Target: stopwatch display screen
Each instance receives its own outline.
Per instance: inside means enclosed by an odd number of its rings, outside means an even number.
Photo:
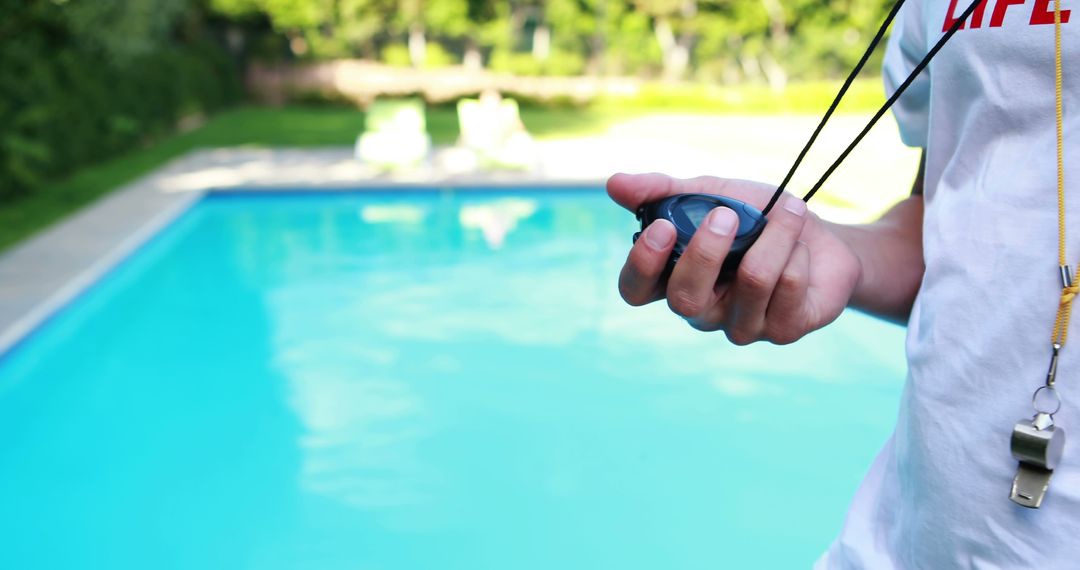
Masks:
[[[679,205],[687,218],[693,225],[696,228],[700,226],[705,217],[717,204],[711,203],[701,200],[688,200]]]

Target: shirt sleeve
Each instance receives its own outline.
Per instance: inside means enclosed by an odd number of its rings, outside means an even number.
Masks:
[[[921,12],[924,4],[923,0],[912,0],[905,3],[898,14],[886,48],[883,65],[883,76],[887,96],[894,94],[897,88],[910,74],[928,51],[925,29]],[[893,106],[892,110],[898,124],[902,141],[908,146],[926,148],[928,139],[930,94],[931,82],[929,69],[924,69]]]

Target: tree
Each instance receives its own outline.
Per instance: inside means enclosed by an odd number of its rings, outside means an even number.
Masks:
[[[257,15],[265,16],[276,31],[284,36],[295,55],[318,58],[351,56],[363,52],[373,55],[377,52],[375,42],[385,30],[386,23],[394,12],[397,3],[392,0],[209,0],[211,8],[222,15],[237,20]]]
[[[697,0],[635,0],[635,4],[643,11],[652,17],[654,33],[662,54],[663,76],[668,79],[678,79],[683,77],[690,63],[690,51],[692,39],[688,22],[694,18],[699,10]]]
[[[134,58],[151,52],[168,42],[176,24],[191,8],[190,0],[71,0],[58,2],[63,21],[77,43],[88,49],[102,52],[113,61],[126,62]]]

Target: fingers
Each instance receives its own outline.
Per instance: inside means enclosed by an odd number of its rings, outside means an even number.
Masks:
[[[669,306],[672,311],[690,321],[694,326],[709,328],[709,324],[700,321],[720,319],[707,319],[717,303],[718,296],[716,285],[722,264],[730,249],[738,224],[738,216],[727,207],[718,207],[711,211],[692,238],[675,267],[669,280],[666,291]]]
[[[735,344],[747,344],[761,338],[765,331],[766,311],[779,281],[789,262],[805,224],[807,208],[803,201],[793,196],[787,196],[769,216],[768,222],[761,236],[740,263],[733,286],[734,301],[731,312],[732,324],[726,329],[729,337]]]
[[[723,195],[746,202],[759,208],[763,207],[770,197],[773,187],[762,183],[713,177],[700,177],[689,179],[679,179],[658,173],[640,174],[620,174],[612,175],[607,182],[607,191],[613,200],[630,211],[636,211],[642,204],[680,193],[706,193]]]
[[[654,222],[647,227],[632,248],[621,272],[619,280],[619,291],[624,300],[630,305],[639,306],[658,300],[662,295],[662,285],[661,278],[666,264],[676,240],[676,230],[669,221],[661,219]]]
[[[655,173],[634,175],[618,173],[610,177],[607,183],[607,190],[609,195],[614,201],[630,211],[636,211],[642,204],[660,199],[675,194],[680,193],[681,181],[666,175]]]
[[[622,296],[630,305],[643,305],[667,296],[669,308],[699,330],[724,330],[731,342],[741,345],[764,339],[780,344],[791,343],[805,333],[814,312],[810,306],[810,250],[800,239],[808,217],[805,202],[788,195],[770,212],[764,232],[743,259],[733,282],[717,285],[717,279],[736,232],[739,219],[735,213],[724,207],[714,209],[694,235],[666,283],[663,279],[665,267],[675,242],[675,229],[668,221],[658,221],[649,226],[632,249],[620,275],[619,289]],[[636,211],[642,204],[680,193],[703,193],[723,195],[745,202],[760,209],[768,202],[775,187],[749,181],[704,177],[682,180],[659,174],[617,174],[608,179],[607,190],[612,199],[629,210]]]
[[[808,325],[807,300],[810,272],[810,254],[808,246],[799,240],[795,245],[790,258],[778,281],[766,312],[765,336],[777,344],[790,344],[802,336]]]

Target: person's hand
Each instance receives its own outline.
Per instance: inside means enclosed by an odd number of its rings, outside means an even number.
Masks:
[[[648,226],[631,250],[619,278],[619,292],[627,303],[638,306],[666,298],[670,309],[699,331],[723,330],[731,342],[742,346],[763,339],[778,344],[788,344],[833,321],[843,311],[860,279],[863,270],[855,253],[795,196],[784,195],[770,213],[764,231],[742,260],[733,281],[718,283],[719,271],[733,240],[739,218],[731,209],[719,207],[708,213],[665,283],[662,274],[677,237],[673,224],[661,219]],[[634,213],[642,204],[680,193],[710,193],[734,198],[762,209],[776,188],[762,183],[707,177],[683,180],[659,174],[628,175],[617,174],[608,179],[607,190],[613,200]]]

